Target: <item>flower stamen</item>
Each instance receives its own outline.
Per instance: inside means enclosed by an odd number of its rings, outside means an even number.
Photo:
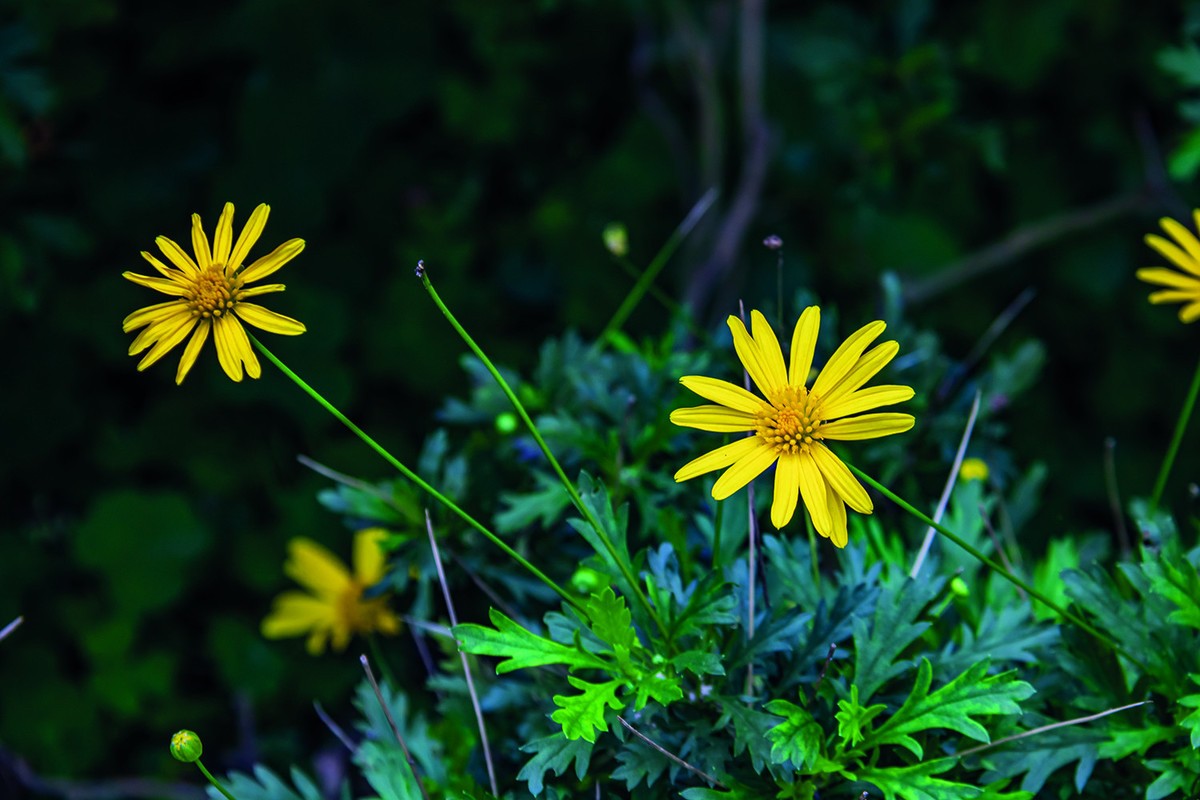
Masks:
[[[816,397],[811,396],[805,387],[787,386],[775,393],[756,415],[756,431],[758,436],[780,454],[807,453],[814,442],[824,438],[819,429],[824,422],[820,414],[820,404]]]

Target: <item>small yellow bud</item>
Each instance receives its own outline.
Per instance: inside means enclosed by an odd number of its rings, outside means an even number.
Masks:
[[[624,225],[619,223],[610,223],[603,230],[602,236],[606,249],[615,256],[622,257],[628,254],[628,238],[627,231]]]
[[[202,754],[202,742],[196,733],[186,729],[179,731],[172,736],[170,750],[173,757],[181,762],[190,763],[197,761]]]
[[[967,458],[962,462],[959,473],[959,478],[965,481],[976,480],[986,481],[989,475],[989,469],[987,464],[984,460],[977,458]]]

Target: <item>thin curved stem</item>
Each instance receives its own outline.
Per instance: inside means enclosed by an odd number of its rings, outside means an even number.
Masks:
[[[198,758],[194,762],[199,769],[209,782],[229,800],[237,800],[237,798],[226,789],[207,769]]]
[[[551,589],[573,607],[582,612],[583,606],[573,597],[526,559],[514,550],[496,535],[393,456],[282,362],[252,335],[248,334],[251,341],[261,353],[312,398],[399,472],[484,536]]]
[[[615,546],[600,522],[588,507],[548,446],[520,400],[499,371],[457,320],[441,299],[430,280],[427,269],[423,263],[418,263],[417,274],[430,297],[446,319],[492,376],[515,409],[566,490],[573,504],[586,521],[596,532],[613,562],[618,568],[639,602],[654,621],[662,634],[666,637],[666,627],[654,610],[629,567],[619,555]]]
[[[1198,362],[1186,399],[1178,417],[1171,442],[1162,464],[1155,483],[1149,504],[1149,512],[1152,516],[1161,498],[1168,478],[1200,390],[1200,362]]]

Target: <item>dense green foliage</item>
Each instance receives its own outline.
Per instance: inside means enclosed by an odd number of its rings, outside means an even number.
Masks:
[[[1099,0],[1045,0],[1016,12],[1009,1],[767,4],[760,29],[743,25],[752,2],[455,1],[441,4],[247,0],[187,5],[111,0],[16,0],[0,13],[0,325],[6,343],[0,547],[0,627],[20,613],[26,622],[0,645],[0,779],[13,755],[41,776],[179,776],[164,743],[182,725],[203,732],[214,770],[303,763],[328,737],[308,700],[343,716],[360,673],[351,656],[310,659],[299,642],[264,642],[257,628],[283,578],[284,542],[302,534],[345,553],[350,529],[375,519],[397,532],[396,604],[418,620],[443,617],[422,523],[426,501],[271,368],[260,381],[231,385],[207,351],[183,388],[172,385],[174,356],[139,375],[119,320],[151,298],[119,277],[160,234],[185,242],[192,211],[211,224],[224,201],[274,208],[259,252],[295,235],[309,246],[279,277],[289,286],[274,308],[306,322],[309,333],[272,349],[389,448],[534,559],[590,611],[576,614],[440,511],[435,518],[460,569],[501,590],[515,620],[580,661],[483,677],[493,709],[525,715],[492,743],[510,786],[566,793],[605,774],[615,786],[691,786],[689,797],[718,797],[614,723],[616,710],[669,749],[729,774],[731,791],[843,786],[830,764],[879,788],[967,783],[1001,798],[1051,782],[1116,796],[1120,770],[1136,762],[1138,784],[1184,790],[1197,775],[1196,590],[1190,523],[1140,561],[1124,553],[1105,494],[1104,439],[1115,436],[1117,484],[1129,495],[1147,495],[1194,361],[1194,331],[1148,303],[1132,271],[1157,259],[1140,241],[1161,214],[1187,218],[1200,151],[1198,7]],[[916,390],[917,431],[859,449],[856,461],[905,497],[933,507],[976,388],[984,407],[971,449],[993,468],[989,486],[959,485],[947,523],[991,548],[975,509],[981,501],[998,515],[1018,570],[1107,629],[1140,663],[1121,660],[987,576],[969,559],[942,551],[921,586],[902,580],[922,531],[884,502],[841,554],[819,541],[817,562],[794,530],[762,542],[768,607],[753,639],[745,636],[745,497],[728,501],[717,552],[702,486],[676,486],[669,476],[697,447],[665,418],[683,400],[678,375],[737,369],[716,331],[741,298],[779,319],[819,299],[841,333],[881,316],[903,349],[894,369]],[[425,258],[445,299],[494,358],[520,375],[521,398],[614,536],[672,631],[657,633],[612,564],[596,558],[500,394],[464,350],[411,275]],[[484,783],[456,654],[433,636],[439,673],[430,678],[411,638],[386,642],[424,775],[467,792]],[[668,300],[692,305],[693,328],[653,297],[641,301],[619,338],[591,347],[634,282],[600,243],[605,223],[623,220],[641,269],[711,186],[719,191],[656,282]],[[945,762],[970,744],[1151,697],[1155,705]],[[386,487],[388,502],[335,486],[294,460],[297,453]],[[1198,458],[1185,446],[1163,505],[1185,515]],[[491,601],[459,573],[463,621],[486,626]],[[237,796],[285,797],[262,771]],[[988,327],[1030,289],[1036,294],[993,339]],[[386,768],[396,755],[358,750],[369,779]],[[942,700],[963,713],[949,726],[927,708]],[[369,729],[386,733],[366,696],[358,698]],[[880,609],[901,614],[877,642]],[[770,233],[783,238],[778,254],[757,244]],[[840,647],[817,687],[829,643]]]

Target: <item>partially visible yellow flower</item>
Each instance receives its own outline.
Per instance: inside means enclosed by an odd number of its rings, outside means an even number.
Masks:
[[[959,477],[964,481],[978,480],[982,481],[986,481],[989,475],[989,469],[986,461],[978,458],[968,458],[963,460],[959,472]]]
[[[243,262],[265,227],[270,208],[265,204],[258,205],[234,245],[232,232],[234,205],[226,203],[217,224],[211,249],[198,214],[192,216],[192,243],[195,260],[171,239],[160,236],[155,241],[172,267],[145,251],[140,254],[164,277],[152,277],[126,271],[122,277],[177,299],[143,308],[127,316],[122,324],[125,333],[144,327],[128,348],[131,356],[150,348],[138,365],[139,372],[149,367],[191,334],[177,369],[176,382],[181,383],[191,368],[208,336],[212,331],[220,364],[230,379],[241,382],[244,370],[252,379],[261,376],[261,368],[243,326],[243,321],[269,332],[294,336],[306,331],[304,324],[245,300],[251,297],[285,290],[284,284],[270,284],[249,288],[244,287],[276,272],[305,248],[303,240],[291,239],[243,269]]]
[[[1151,293],[1149,299],[1152,304],[1179,302],[1186,304],[1179,310],[1179,319],[1184,323],[1190,323],[1200,318],[1200,242],[1194,234],[1180,223],[1170,218],[1161,218],[1160,224],[1164,231],[1173,238],[1174,242],[1155,234],[1148,234],[1145,238],[1146,243],[1182,271],[1160,266],[1137,269],[1137,277],[1143,281],[1168,288]],[[1193,211],[1194,223],[1200,228],[1200,209]]]
[[[834,352],[809,389],[806,385],[815,352],[820,317],[820,309],[812,305],[800,315],[792,336],[789,365],[785,365],[779,342],[761,312],[751,311],[751,333],[735,315],[728,318],[737,355],[765,400],[731,382],[700,376],[684,376],[680,382],[698,395],[717,404],[675,410],[669,419],[677,425],[724,433],[755,432],[689,462],[674,475],[677,482],[728,467],[715,483],[711,495],[721,501],[776,464],[771,519],[777,529],[790,522],[801,495],[817,531],[840,548],[847,544],[846,505],[865,515],[873,512],[873,504],[865,490],[841,460],[826,446],[825,440],[855,440],[876,438],[909,430],[915,422],[910,414],[862,412],[909,400],[915,394],[909,386],[891,385],[860,388],[896,356],[900,345],[891,340],[865,350],[887,327],[879,320],[860,328]]]
[[[289,557],[284,566],[285,573],[310,592],[289,591],[277,596],[272,611],[262,622],[262,635],[274,639],[308,634],[307,647],[310,654],[317,655],[323,652],[329,639],[334,650],[344,650],[352,636],[372,633],[395,634],[400,630],[400,620],[387,606],[386,597],[364,599],[364,591],[382,580],[385,573],[385,557],[379,543],[389,534],[381,527],[361,530],[355,535],[353,549],[354,574],[350,573],[344,564],[322,546],[306,538],[295,538],[289,542]]]

